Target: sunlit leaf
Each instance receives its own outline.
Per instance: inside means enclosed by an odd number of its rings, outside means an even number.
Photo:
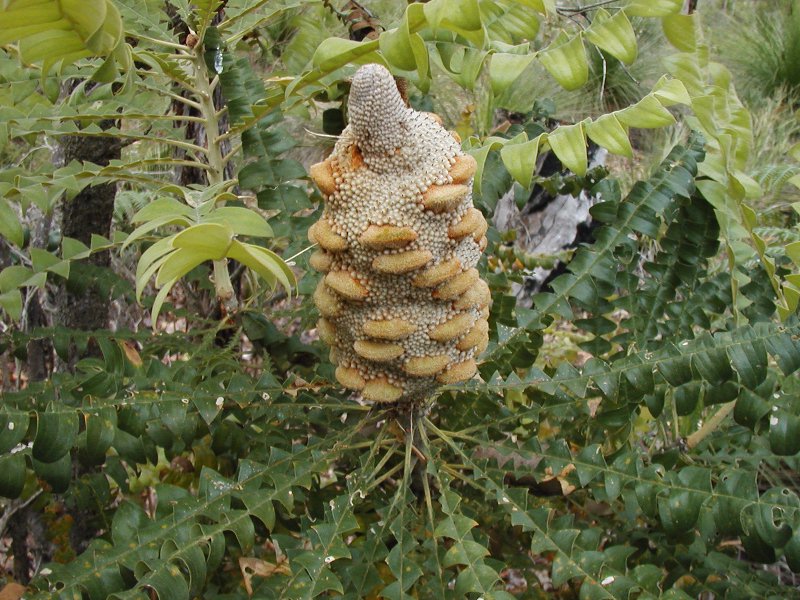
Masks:
[[[213,223],[201,223],[190,227],[182,231],[173,237],[171,243],[172,247],[181,249],[205,257],[201,260],[218,260],[223,258],[226,254],[234,236],[234,232],[231,226],[223,219],[223,224]]]
[[[585,128],[587,136],[600,146],[605,148],[615,154],[630,158],[634,157],[629,137],[627,128],[622,125],[614,114],[608,114],[602,116],[595,120],[587,122]]]
[[[575,90],[584,85],[588,79],[588,62],[581,35],[576,35],[568,39],[566,35],[562,33],[550,46],[538,55],[539,60],[551,75],[557,80],[559,84],[567,90]]]
[[[597,11],[589,28],[584,32],[588,41],[626,64],[634,63],[638,53],[636,35],[625,12],[619,11],[611,17],[605,10],[601,8]]]
[[[504,53],[497,53],[492,55],[489,67],[489,73],[493,93],[497,96],[505,92],[522,73],[530,63],[534,60],[535,56],[531,54],[520,55]]]
[[[637,103],[614,113],[619,122],[629,127],[642,128],[659,128],[674,124],[675,120],[674,116],[652,95],[648,95]]]
[[[541,140],[542,136],[529,141],[520,141],[516,143],[512,140],[501,148],[500,155],[505,167],[512,176],[517,181],[526,189],[530,188],[531,183],[537,160],[539,144]]]
[[[578,175],[582,175],[586,172],[587,166],[587,155],[585,134],[583,128],[583,123],[566,126],[560,126],[548,135],[547,140],[551,148],[564,166]]]
[[[679,13],[683,6],[683,0],[628,0],[624,8],[625,12],[630,16],[649,17],[663,17]]]
[[[678,49],[685,52],[692,52],[697,48],[696,31],[696,24],[697,20],[695,14],[685,15],[676,13],[665,16],[662,20],[662,27],[665,35],[669,42]]]

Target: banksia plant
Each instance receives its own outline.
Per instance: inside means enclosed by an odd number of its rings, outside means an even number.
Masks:
[[[320,246],[309,260],[313,268],[325,274],[313,295],[321,316],[318,325],[320,337],[331,346],[337,380],[345,387],[359,391],[365,399],[376,402],[421,401],[441,384],[450,384],[469,379],[476,373],[476,358],[488,344],[489,287],[479,277],[476,265],[486,244],[487,222],[472,204],[471,191],[476,160],[462,152],[456,135],[444,129],[438,116],[407,107],[390,72],[378,64],[361,66],[353,78],[349,102],[349,123],[328,159],[311,167],[311,176],[324,195],[325,207],[321,219],[309,229],[309,239]]]

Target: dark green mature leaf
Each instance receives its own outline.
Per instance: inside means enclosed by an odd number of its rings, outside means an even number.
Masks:
[[[79,424],[77,413],[71,411],[38,413],[36,435],[33,443],[32,454],[33,458],[44,463],[57,461],[67,454],[73,446],[78,433]]]
[[[20,452],[13,454],[6,454],[0,457],[0,496],[13,499],[19,497],[23,490],[27,472],[27,467],[25,454]]]

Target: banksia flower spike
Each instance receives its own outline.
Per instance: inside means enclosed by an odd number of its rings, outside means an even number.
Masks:
[[[443,129],[437,116],[407,108],[388,69],[374,63],[361,67],[353,77],[349,103],[349,123],[328,159],[311,167],[310,174],[326,199],[323,217],[309,229],[309,239],[320,246],[310,259],[311,266],[324,274],[313,297],[321,315],[318,327],[321,339],[331,346],[337,380],[345,387],[360,391],[365,399],[376,402],[417,401],[431,394],[437,386],[468,380],[476,373],[476,359],[488,343],[489,290],[475,267],[486,244],[486,220],[472,205],[471,192],[476,160],[462,152],[455,136]]]

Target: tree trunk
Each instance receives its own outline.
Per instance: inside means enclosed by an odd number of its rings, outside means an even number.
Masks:
[[[110,264],[110,252],[104,251],[91,255],[85,262],[73,263],[68,281],[58,295],[56,320],[58,325],[72,329],[91,330],[106,328],[108,324],[109,298],[98,278]],[[62,201],[62,214],[61,229],[62,236],[76,239],[89,246],[93,234],[109,237],[110,233],[117,183],[111,182],[87,187],[71,200]],[[62,140],[65,165],[74,160],[91,162],[103,166],[108,165],[111,160],[120,158],[122,146],[118,138],[95,136],[69,136]],[[72,369],[79,358],[72,347],[65,367]],[[112,122],[104,122],[104,128],[111,126]],[[90,345],[90,353],[95,351]]]

